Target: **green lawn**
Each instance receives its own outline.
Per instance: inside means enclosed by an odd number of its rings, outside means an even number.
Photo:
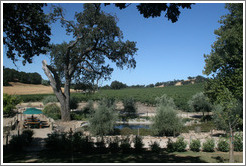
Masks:
[[[34,154],[27,153],[8,154],[4,154],[3,163],[23,163],[27,162],[44,163],[73,163],[71,162],[78,163],[226,163],[230,160],[228,158],[230,153],[218,152],[209,153],[205,152],[193,152],[189,151],[185,152],[179,152],[169,153],[163,152],[159,154],[148,151],[144,152],[140,154],[125,154],[121,153],[109,154],[111,153],[105,154],[90,154],[72,153],[74,154],[63,152],[59,152],[43,151],[38,154],[34,153]],[[235,152],[235,163],[243,163],[243,152]]]

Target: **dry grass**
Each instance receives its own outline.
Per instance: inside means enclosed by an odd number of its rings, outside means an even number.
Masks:
[[[5,93],[13,95],[14,94],[18,95],[31,94],[52,94],[53,92],[53,90],[51,86],[46,86],[39,84],[40,85],[32,84],[25,84],[17,82],[11,82],[9,83],[13,86],[3,86],[3,93]],[[72,89],[69,91],[74,92],[74,90]],[[63,88],[62,89],[63,91]]]

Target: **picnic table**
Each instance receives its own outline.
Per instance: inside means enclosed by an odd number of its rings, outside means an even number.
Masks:
[[[28,127],[33,128],[38,128],[49,127],[49,123],[48,125],[47,121],[40,121],[40,119],[36,118],[28,118],[24,120],[24,125],[23,123],[24,128],[30,128]]]

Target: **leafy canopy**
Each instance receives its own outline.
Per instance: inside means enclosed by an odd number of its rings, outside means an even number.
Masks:
[[[50,15],[50,19],[55,21],[61,18],[61,24],[66,28],[67,34],[71,34],[75,40],[68,42],[64,42],[61,44],[53,44],[51,48],[51,54],[52,64],[59,72],[60,77],[64,77],[65,72],[64,65],[66,65],[72,69],[71,76],[74,72],[73,78],[76,78],[76,80],[85,80],[89,79],[91,80],[95,79],[98,75],[102,78],[108,79],[113,70],[109,65],[110,64],[104,65],[109,60],[116,63],[116,66],[122,69],[124,66],[136,68],[136,62],[133,56],[137,50],[136,46],[136,42],[127,41],[123,41],[123,35],[120,29],[117,25],[117,18],[100,10],[100,4],[84,4],[84,11],[79,13],[75,13],[75,21],[69,21],[64,18],[63,10],[58,7],[54,7],[54,12]]]
[[[226,8],[229,10],[229,14],[222,16],[220,21],[218,22],[222,24],[219,29],[215,30],[215,34],[217,35],[217,41],[212,45],[212,49],[210,54],[204,55],[205,59],[205,67],[204,74],[208,75],[212,74],[213,78],[208,81],[205,87],[206,93],[210,99],[214,102],[219,99],[218,94],[222,91],[227,88],[228,90],[232,92],[233,96],[238,99],[242,100],[243,96],[243,3],[234,3],[232,4],[226,4]]]
[[[39,56],[40,54],[44,54],[47,52],[47,48],[50,40],[51,31],[48,25],[48,21],[46,16],[43,12],[42,7],[46,4],[32,3],[3,3],[3,42],[7,47],[7,57],[11,59],[14,63],[18,60],[18,56],[23,58],[22,64],[25,65],[27,61],[28,63],[32,63],[32,59],[35,55]]]
[[[141,3],[135,6],[137,7],[137,8],[141,15],[142,14],[145,18],[154,17],[160,17],[162,13],[162,12],[166,12],[165,17],[166,17],[173,22],[172,23],[176,22],[177,21],[180,14],[180,10],[179,10],[182,6],[183,10],[184,8],[191,9],[191,7],[192,3],[168,3]],[[114,5],[120,9],[125,9],[130,5],[132,4],[120,3],[115,3]],[[109,3],[105,3],[105,7],[107,5],[109,5]]]

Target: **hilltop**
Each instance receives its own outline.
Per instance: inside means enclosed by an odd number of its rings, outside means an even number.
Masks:
[[[3,93],[12,94],[10,95],[16,94],[16,95],[33,94],[52,94],[53,92],[53,90],[51,86],[46,86],[39,84],[26,84],[18,82],[10,82],[8,83],[12,86],[3,86]],[[74,90],[72,89],[69,91],[74,92]],[[62,89],[63,91],[63,88]]]

